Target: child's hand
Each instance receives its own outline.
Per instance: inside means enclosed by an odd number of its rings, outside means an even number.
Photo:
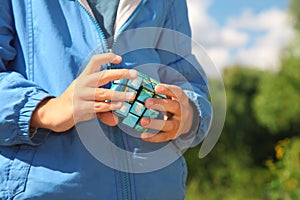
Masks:
[[[172,85],[160,84],[155,89],[157,94],[163,94],[167,96],[167,99],[154,98],[150,98],[146,100],[146,107],[163,112],[168,116],[168,120],[162,120],[147,118],[145,117],[141,119],[141,125],[147,128],[153,129],[160,130],[160,132],[156,134],[146,133],[148,132],[142,133],[142,139],[149,142],[163,142],[175,139],[181,135],[189,132],[192,126],[193,118],[193,110],[188,98],[180,87]]]
[[[41,102],[34,112],[31,121],[31,126],[37,128],[46,128],[58,132],[63,132],[73,127],[78,122],[90,120],[97,116],[105,123],[112,126],[117,124],[117,118],[111,112],[112,110],[116,110],[122,107],[122,102],[134,99],[134,94],[122,92],[116,92],[108,89],[100,88],[98,87],[108,83],[111,81],[124,78],[129,79],[133,79],[137,77],[137,72],[134,70],[130,70],[124,69],[100,71],[101,66],[108,63],[112,63],[116,64],[121,62],[122,58],[112,53],[107,53],[93,56],[85,69],[77,79],[72,82],[62,95],[56,98],[50,98]],[[105,100],[110,100],[110,102],[105,102]]]

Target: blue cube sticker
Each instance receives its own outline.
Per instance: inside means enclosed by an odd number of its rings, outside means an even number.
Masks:
[[[148,75],[141,72],[138,72],[138,76],[142,77],[144,81],[145,80],[148,80],[149,78],[149,76]]]
[[[130,80],[128,82],[128,86],[133,88],[134,89],[138,90],[139,89],[141,85],[143,80],[142,77],[138,76],[136,79]]]
[[[139,122],[142,117],[157,118],[161,119],[162,113],[155,110],[145,108],[145,101],[149,98],[168,98],[164,95],[156,94],[154,90],[155,86],[159,84],[159,81],[156,80],[141,72],[138,72],[138,76],[136,79],[132,80],[123,79],[114,81],[111,87],[111,89],[115,91],[126,92],[132,92],[136,94],[136,98],[131,102],[123,102],[122,108],[113,112],[119,116],[122,123],[140,132],[152,131],[152,129],[148,129],[141,126]]]
[[[132,128],[133,128],[138,121],[139,119],[140,118],[136,116],[130,113],[129,113],[127,117],[124,119],[122,123]]]
[[[113,81],[114,84],[125,85],[127,84],[128,80],[126,79],[119,79],[121,80],[117,80]]]
[[[156,85],[160,84],[159,83],[158,81],[152,78],[150,78],[150,80],[154,89],[155,89]]]
[[[157,118],[159,116],[159,112],[151,109],[147,109],[147,110],[144,114],[143,116],[146,117],[153,118]]]
[[[125,90],[125,86],[114,84],[112,84],[111,89],[115,91],[118,91],[123,92]]]
[[[128,114],[131,107],[131,104],[127,103],[128,102],[123,102],[123,106],[118,110],[114,111],[115,113],[121,116],[126,117]]]
[[[138,98],[137,99],[142,102],[145,102],[148,98],[152,98],[154,94],[154,93],[149,92],[148,90],[142,89],[142,90],[138,96]]]
[[[145,106],[142,104],[138,102],[135,102],[132,107],[130,111],[132,113],[139,116],[143,116],[142,115],[145,109]]]

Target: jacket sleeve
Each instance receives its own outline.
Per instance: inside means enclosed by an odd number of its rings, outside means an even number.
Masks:
[[[182,149],[199,144],[206,136],[210,127],[212,115],[212,109],[210,101],[207,78],[201,66],[194,56],[191,51],[191,32],[188,17],[186,1],[184,0],[174,0],[167,12],[167,19],[166,19],[160,39],[158,46],[158,50],[163,66],[160,68],[159,73],[161,80],[167,80],[167,84],[172,84],[180,86],[189,98],[191,104],[194,108],[193,119],[193,126],[189,134],[181,136],[175,140],[175,144]]]
[[[14,26],[14,19],[12,14],[11,1],[7,0],[3,0],[0,5],[0,84],[0,146],[8,146],[22,144],[36,145],[40,143],[45,139],[46,135],[37,134],[32,138],[29,137],[29,126],[32,113],[38,104],[44,99],[50,96],[47,92],[26,78],[26,73],[18,72],[17,68],[13,65],[18,53],[17,48],[13,45],[16,44],[17,36]],[[23,66],[18,68],[18,69],[26,67]]]

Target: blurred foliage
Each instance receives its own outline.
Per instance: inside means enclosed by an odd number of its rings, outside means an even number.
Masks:
[[[270,159],[266,161],[266,164],[270,170],[273,176],[273,180],[268,184],[268,198],[272,200],[284,199],[288,200],[299,199],[300,195],[300,147],[300,138],[291,140],[286,139],[279,141],[275,148],[277,163]]]
[[[298,30],[299,32],[300,28],[300,10],[299,12],[300,5],[300,1],[298,0],[291,0],[290,2],[290,6],[289,6],[292,16],[293,14],[294,23],[296,30]]]
[[[260,123],[268,128],[271,132],[276,133],[280,133],[283,131],[288,131],[294,133],[298,131],[300,127],[299,120],[300,122],[300,57],[297,52],[295,48],[287,48],[284,57],[282,61],[282,68],[278,73],[274,74],[270,74],[262,80],[258,93],[254,102],[256,116]]]
[[[276,71],[264,71],[236,65],[226,69],[223,73],[223,77],[226,89],[227,101],[227,114],[223,131],[218,143],[210,154],[202,160],[198,158],[199,147],[189,149],[185,155],[189,169],[187,192],[187,200],[259,200],[300,200],[300,194],[300,8],[300,0],[291,0],[290,9],[295,21],[295,27],[298,31],[294,40],[289,46],[282,50],[281,61],[281,67]],[[219,88],[213,86],[214,91]],[[223,101],[217,97],[216,101]]]
[[[252,106],[255,95],[257,93],[259,84],[266,75],[258,70],[238,66],[234,66],[224,71],[224,81],[226,89],[227,101],[227,114],[222,135],[216,146],[210,154],[203,159],[198,159],[197,155],[199,148],[190,149],[185,155],[188,164],[190,176],[188,178],[188,182],[187,199],[222,199],[226,200],[243,199],[256,199],[264,195],[264,189],[256,187],[248,187],[250,179],[253,185],[265,185],[271,180],[271,176],[264,164],[269,155],[273,154],[273,149],[276,139],[270,139],[271,135],[262,127],[256,121]],[[265,178],[261,180],[262,174]],[[223,101],[221,98],[216,100]]]
[[[224,81],[226,89],[227,101],[227,113],[224,128],[219,141],[211,153],[206,157],[202,159],[197,158],[200,147],[189,149],[185,155],[188,164],[189,170],[187,193],[187,199],[196,200],[212,200],[216,199],[229,200],[241,199],[252,200],[264,199],[271,200],[299,200],[296,196],[300,197],[298,193],[300,180],[299,174],[299,163],[292,166],[293,163],[300,159],[299,137],[299,129],[300,119],[297,110],[299,90],[299,84],[297,84],[298,71],[297,62],[300,67],[300,60],[296,56],[293,61],[283,59],[281,70],[277,73],[257,70],[258,69],[235,66],[229,68],[224,71]],[[264,123],[260,115],[267,116],[276,121],[276,125],[272,124]],[[280,92],[290,95],[281,98]],[[284,84],[279,80],[284,78]],[[277,111],[282,116],[276,116]],[[272,102],[267,99],[272,97]],[[217,101],[222,101],[222,99],[217,98]],[[290,138],[285,142],[284,138]],[[213,86],[212,89],[219,89]],[[281,89],[278,88],[280,84]],[[258,101],[267,102],[262,103]]]

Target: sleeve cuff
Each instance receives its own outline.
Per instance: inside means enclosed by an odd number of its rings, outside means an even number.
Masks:
[[[193,120],[192,127],[189,133],[179,136],[178,138],[174,140],[175,144],[179,149],[184,150],[190,147],[193,147],[199,144],[206,136],[209,130],[211,124],[212,110],[211,105],[207,98],[205,98],[202,96],[194,92],[188,90],[184,90],[185,93],[189,98],[190,103],[193,108]]]
[[[23,107],[20,109],[18,122],[19,130],[19,134],[15,139],[15,143],[24,144],[34,145],[38,145],[44,142],[48,135],[43,132],[44,133],[37,131],[31,138],[30,129],[31,131],[30,122],[31,118],[34,111],[40,102],[47,98],[52,97],[49,94],[42,90],[40,90],[31,94],[24,103]]]

